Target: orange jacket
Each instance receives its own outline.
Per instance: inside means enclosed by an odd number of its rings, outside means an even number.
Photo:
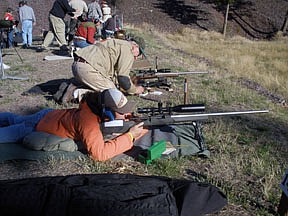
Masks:
[[[127,133],[121,135],[111,140],[104,142],[102,134],[100,128],[100,124],[101,120],[99,116],[95,115],[90,109],[85,102],[80,104],[79,108],[68,109],[51,111],[42,118],[36,127],[36,131],[40,131],[45,132],[59,136],[65,138],[70,138],[76,141],[81,141],[88,153],[95,160],[102,161],[107,160],[128,150],[132,148],[133,143],[130,137]]]

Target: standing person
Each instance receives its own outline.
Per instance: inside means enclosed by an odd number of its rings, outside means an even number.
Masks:
[[[97,27],[97,33],[100,38],[101,36],[101,28],[102,30],[101,24],[103,21],[103,15],[101,7],[99,3],[99,0],[92,0],[92,2],[88,4],[88,19],[91,19],[92,21],[99,20],[100,23],[99,24]]]
[[[20,1],[19,4],[19,18],[22,25],[22,34],[23,44],[22,48],[26,49],[27,48],[31,47],[32,43],[32,36],[33,26],[36,25],[36,20],[35,15],[33,9],[29,6],[27,5],[27,1]]]
[[[55,1],[49,13],[49,30],[45,38],[41,48],[37,51],[42,51],[48,48],[49,45],[53,42],[54,38],[55,38],[58,43],[60,47],[60,50],[64,51],[68,51],[70,49],[67,47],[67,43],[65,35],[65,24],[64,19],[67,13],[71,16],[74,16],[73,12],[77,11],[71,7],[68,2],[68,0],[55,0]]]
[[[85,95],[78,108],[66,109],[59,110],[47,109],[42,110],[32,115],[26,116],[21,116],[11,113],[0,113],[0,143],[15,142],[19,142],[27,135],[35,130],[55,135],[64,138],[69,138],[82,143],[83,147],[91,157],[93,160],[104,161],[120,154],[132,148],[134,140],[144,134],[143,123],[141,123],[130,128],[128,132],[122,134],[116,138],[105,141],[104,140],[101,129],[101,124],[108,116],[106,116],[104,110],[110,110],[115,119],[125,119],[125,117],[133,111],[134,103],[130,102],[118,89],[108,89],[102,92],[90,92]]]
[[[85,47],[75,52],[74,53],[74,62],[72,65],[72,71],[76,81],[94,91],[102,91],[106,89],[119,87],[118,88],[123,92],[127,94],[140,94],[144,92],[144,88],[141,86],[135,86],[130,78],[130,71],[135,60],[142,54],[142,50],[135,41],[131,41],[116,39],[112,39],[101,42],[95,43],[95,45]],[[75,88],[72,88],[73,84],[71,83],[63,97],[66,100],[61,103],[66,103],[73,99],[72,95],[74,95]],[[78,98],[81,98],[81,93],[79,93]]]
[[[14,39],[14,28],[16,28],[14,16],[13,18],[12,10],[13,12],[12,8],[7,8],[6,12],[4,16],[4,20],[8,20],[12,22],[13,24],[12,28],[9,28],[8,32],[7,30],[7,37],[8,35],[7,41],[8,39],[8,45],[7,43],[8,47],[6,48],[11,48],[13,47]]]
[[[117,31],[121,30],[120,26],[119,25],[119,21],[117,15],[113,15],[113,16],[110,15],[105,21],[103,24],[102,31],[102,38],[104,39],[108,39],[112,38]]]
[[[115,21],[111,14],[111,9],[107,4],[103,4],[102,7],[103,12],[104,16],[103,18],[102,33],[102,38],[105,39],[110,39],[113,34],[114,36],[115,28]]]
[[[70,0],[69,3],[70,6],[76,10],[77,10],[77,12],[73,12],[74,16],[70,18],[69,28],[68,37],[68,45],[71,45],[72,42],[76,31],[78,26],[78,23],[79,25],[81,21],[77,18],[81,18],[79,17],[83,16],[82,19],[86,19],[88,11],[88,8],[86,2],[82,0]]]

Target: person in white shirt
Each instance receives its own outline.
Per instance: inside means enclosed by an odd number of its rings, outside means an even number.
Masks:
[[[75,15],[71,17],[69,26],[68,39],[68,45],[71,45],[72,42],[78,26],[81,22],[78,18],[82,16],[84,17],[81,17],[85,19],[87,16],[88,11],[88,7],[85,1],[83,0],[70,0],[69,3],[69,4],[72,8],[76,10],[76,12],[72,13]]]

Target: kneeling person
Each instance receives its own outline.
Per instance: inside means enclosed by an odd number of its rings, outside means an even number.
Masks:
[[[109,88],[119,88],[123,92],[127,94],[139,94],[143,93],[144,89],[142,86],[135,86],[131,80],[129,75],[134,61],[141,54],[139,46],[135,41],[129,41],[117,39],[106,40],[106,41],[97,43],[94,45],[83,48],[79,50],[74,53],[74,62],[72,66],[73,75],[77,81],[92,90],[97,91],[102,91]]]

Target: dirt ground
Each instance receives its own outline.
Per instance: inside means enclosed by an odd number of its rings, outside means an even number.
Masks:
[[[2,81],[0,95],[2,96],[0,99],[2,101],[0,111],[5,111],[3,110],[14,112],[21,114],[28,114],[36,110],[31,110],[31,106],[35,109],[40,109],[44,106],[47,106],[49,102],[41,95],[22,95],[22,93],[39,84],[52,80],[71,78],[72,76],[71,70],[72,60],[50,61],[44,60],[44,57],[48,55],[54,55],[53,52],[57,51],[57,47],[48,52],[36,52],[37,44],[31,49],[22,49],[19,47],[3,50],[3,62],[11,67],[11,70],[5,70],[5,74],[17,77],[27,78],[27,80],[18,80],[6,79]]]
[[[42,53],[36,52],[37,45],[33,45],[32,49],[21,49],[19,46],[14,49],[3,49],[3,62],[12,68],[4,71],[6,75],[23,78],[27,78],[27,80],[18,80],[8,79],[0,80],[0,112],[12,112],[23,115],[33,113],[45,107],[49,107],[60,108],[60,105],[55,104],[54,100],[50,100],[51,96],[50,94],[40,95],[25,95],[22,93],[39,84],[44,83],[48,81],[60,79],[68,79],[72,77],[71,68],[73,60],[51,61],[43,60],[46,55],[55,55],[52,53],[59,49],[59,48],[52,49],[51,51]],[[0,179],[15,179],[31,177],[49,176],[60,175],[65,175],[81,173],[85,173],[85,166],[79,161],[73,161],[57,162],[57,170],[52,161],[49,163],[42,163],[35,161],[9,161],[0,164]]]

